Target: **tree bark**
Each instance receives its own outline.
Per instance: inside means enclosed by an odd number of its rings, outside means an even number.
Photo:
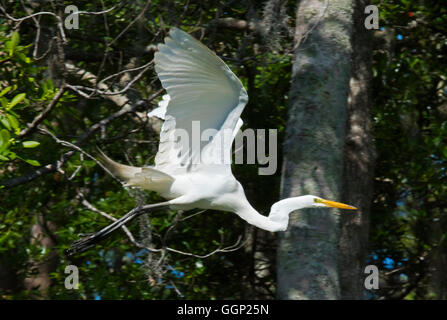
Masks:
[[[342,200],[344,149],[346,130],[349,86],[351,75],[351,65],[354,0],[332,0],[328,1],[308,0],[298,1],[296,17],[296,37],[297,49],[295,50],[291,85],[289,114],[284,145],[284,155],[281,191],[281,198],[310,194],[337,201]],[[340,219],[332,209],[306,209],[296,213],[291,213],[289,229],[279,236],[277,296],[281,299],[337,299],[341,298],[340,280],[338,272],[339,262]]]
[[[344,170],[342,202],[351,203],[359,209],[353,214],[341,214],[340,219],[341,230],[339,243],[340,247],[339,268],[341,299],[364,299],[365,262],[368,246],[369,224],[369,215],[372,198],[373,175],[375,158],[375,152],[372,140],[372,134],[370,88],[372,73],[371,61],[372,57],[372,34],[374,30],[369,30],[364,27],[364,8],[368,5],[368,1],[360,0],[355,2],[354,15],[352,69],[350,84],[350,91],[348,101],[348,109],[344,156]]]
[[[34,269],[37,271],[35,275],[30,276],[24,279],[24,288],[29,291],[38,288],[42,298],[48,298],[48,289],[51,285],[51,279],[50,274],[56,270],[58,262],[58,256],[57,251],[52,249],[56,244],[55,238],[50,234],[56,230],[56,224],[44,220],[43,214],[39,213],[37,219],[37,223],[32,226],[31,231],[32,236],[31,243],[41,247],[50,252],[46,258],[42,261],[36,261],[30,260],[29,262],[31,266],[30,269]]]
[[[443,235],[445,234],[445,230],[447,230],[447,218],[445,218],[446,214],[445,210],[443,210],[439,219],[433,222],[432,226],[433,242],[434,245],[431,253],[430,260],[431,285],[432,289],[436,295],[436,300],[447,300],[447,276],[445,271],[445,267],[447,264],[447,241]]]

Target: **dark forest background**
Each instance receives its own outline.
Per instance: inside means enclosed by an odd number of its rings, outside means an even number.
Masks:
[[[292,298],[286,292],[297,276],[315,275],[319,269],[312,263],[298,265],[295,275],[287,273],[281,249],[294,234],[278,235],[255,229],[233,214],[221,212],[178,212],[166,210],[152,213],[127,226],[129,233],[120,232],[89,251],[69,259],[63,252],[82,233],[97,231],[138,204],[162,201],[156,194],[124,188],[89,157],[97,157],[96,145],[116,161],[140,166],[152,164],[158,145],[159,122],[145,115],[156,106],[163,93],[152,62],[156,47],[174,25],[190,33],[217,53],[244,83],[250,100],[243,113],[244,128],[278,128],[278,171],[272,176],[258,176],[258,164],[234,165],[232,170],[245,189],[248,198],[263,214],[297,182],[287,169],[299,148],[309,142],[295,139],[303,125],[294,117],[307,103],[322,106],[311,113],[323,120],[309,130],[317,132],[334,117],[324,104],[337,105],[344,129],[339,152],[343,174],[335,201],[361,202],[360,219],[340,216],[336,221],[339,240],[332,253],[339,260],[338,293],[321,295],[309,291],[308,298],[403,299],[447,299],[447,219],[446,215],[447,195],[447,7],[440,1],[373,1],[379,10],[379,28],[368,30],[364,27],[366,1],[282,1],[278,0],[146,1],[0,1],[0,295],[1,299],[259,299]],[[365,266],[376,265],[381,273],[378,290],[364,290]],[[79,290],[67,290],[64,285],[66,265],[79,267]],[[67,6],[75,4],[80,11],[78,28],[66,29]],[[330,29],[338,23],[333,17],[348,17],[344,29]],[[348,37],[350,45],[345,54],[338,42]],[[308,57],[312,67],[306,69],[299,63]],[[312,246],[297,248],[312,256]],[[362,128],[362,139],[356,140],[356,129]],[[325,32],[333,34],[325,44]],[[356,97],[356,88],[364,93]]]

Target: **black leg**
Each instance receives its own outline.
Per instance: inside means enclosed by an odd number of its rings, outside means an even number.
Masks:
[[[95,233],[89,234],[83,238],[73,243],[70,248],[65,251],[68,256],[72,256],[78,254],[87,250],[95,246],[99,242],[108,237],[115,231],[141,214],[145,213],[151,209],[169,205],[169,203],[157,203],[159,204],[147,205],[140,207],[134,208],[122,217],[99,231]]]

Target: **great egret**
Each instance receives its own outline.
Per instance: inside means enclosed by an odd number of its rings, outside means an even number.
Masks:
[[[155,158],[155,166],[145,167],[133,167],[117,163],[101,153],[103,162],[108,169],[128,186],[137,187],[156,192],[169,201],[151,205],[146,205],[143,210],[134,209],[118,220],[96,233],[90,235],[74,243],[68,253],[73,254],[84,251],[134,218],[148,210],[165,206],[186,210],[195,208],[219,210],[232,212],[256,227],[273,232],[286,230],[290,213],[299,209],[311,207],[331,207],[345,209],[356,209],[355,207],[309,195],[285,199],[274,203],[268,216],[262,215],[251,206],[246,197],[243,188],[231,173],[231,146],[235,135],[242,125],[241,114],[248,100],[247,93],[241,82],[219,57],[193,37],[176,28],[172,28],[164,44],[158,44],[158,51],[155,55],[155,69],[163,86],[167,92],[157,109],[148,114],[164,119],[160,137],[159,148]],[[208,140],[187,144],[179,144],[175,138],[174,131],[181,130],[192,136],[195,122],[200,124],[200,134],[211,129]],[[230,131],[230,139],[224,139],[225,131]]]

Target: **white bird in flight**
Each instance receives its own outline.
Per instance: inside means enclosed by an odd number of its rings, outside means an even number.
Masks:
[[[155,158],[155,166],[135,167],[117,163],[101,153],[104,165],[117,177],[129,186],[155,191],[168,201],[144,206],[142,210],[134,209],[113,223],[98,232],[89,235],[75,242],[67,252],[71,255],[85,251],[137,216],[152,209],[167,206],[175,209],[188,210],[196,208],[218,210],[232,212],[252,225],[271,232],[283,231],[287,229],[290,213],[296,210],[311,207],[332,207],[344,209],[356,209],[355,207],[310,195],[288,198],[274,203],[268,216],[262,215],[251,206],[246,197],[242,186],[233,175],[231,169],[231,145],[236,134],[242,125],[241,114],[248,100],[247,92],[241,82],[223,61],[213,52],[190,35],[176,28],[172,28],[164,44],[159,44],[155,57],[155,68],[162,85],[167,92],[157,108],[147,115],[164,119],[160,137],[159,148]],[[179,130],[193,136],[194,124],[200,123],[200,137],[208,129],[208,140],[187,144],[179,144],[174,133]],[[230,138],[224,138],[229,130]]]

